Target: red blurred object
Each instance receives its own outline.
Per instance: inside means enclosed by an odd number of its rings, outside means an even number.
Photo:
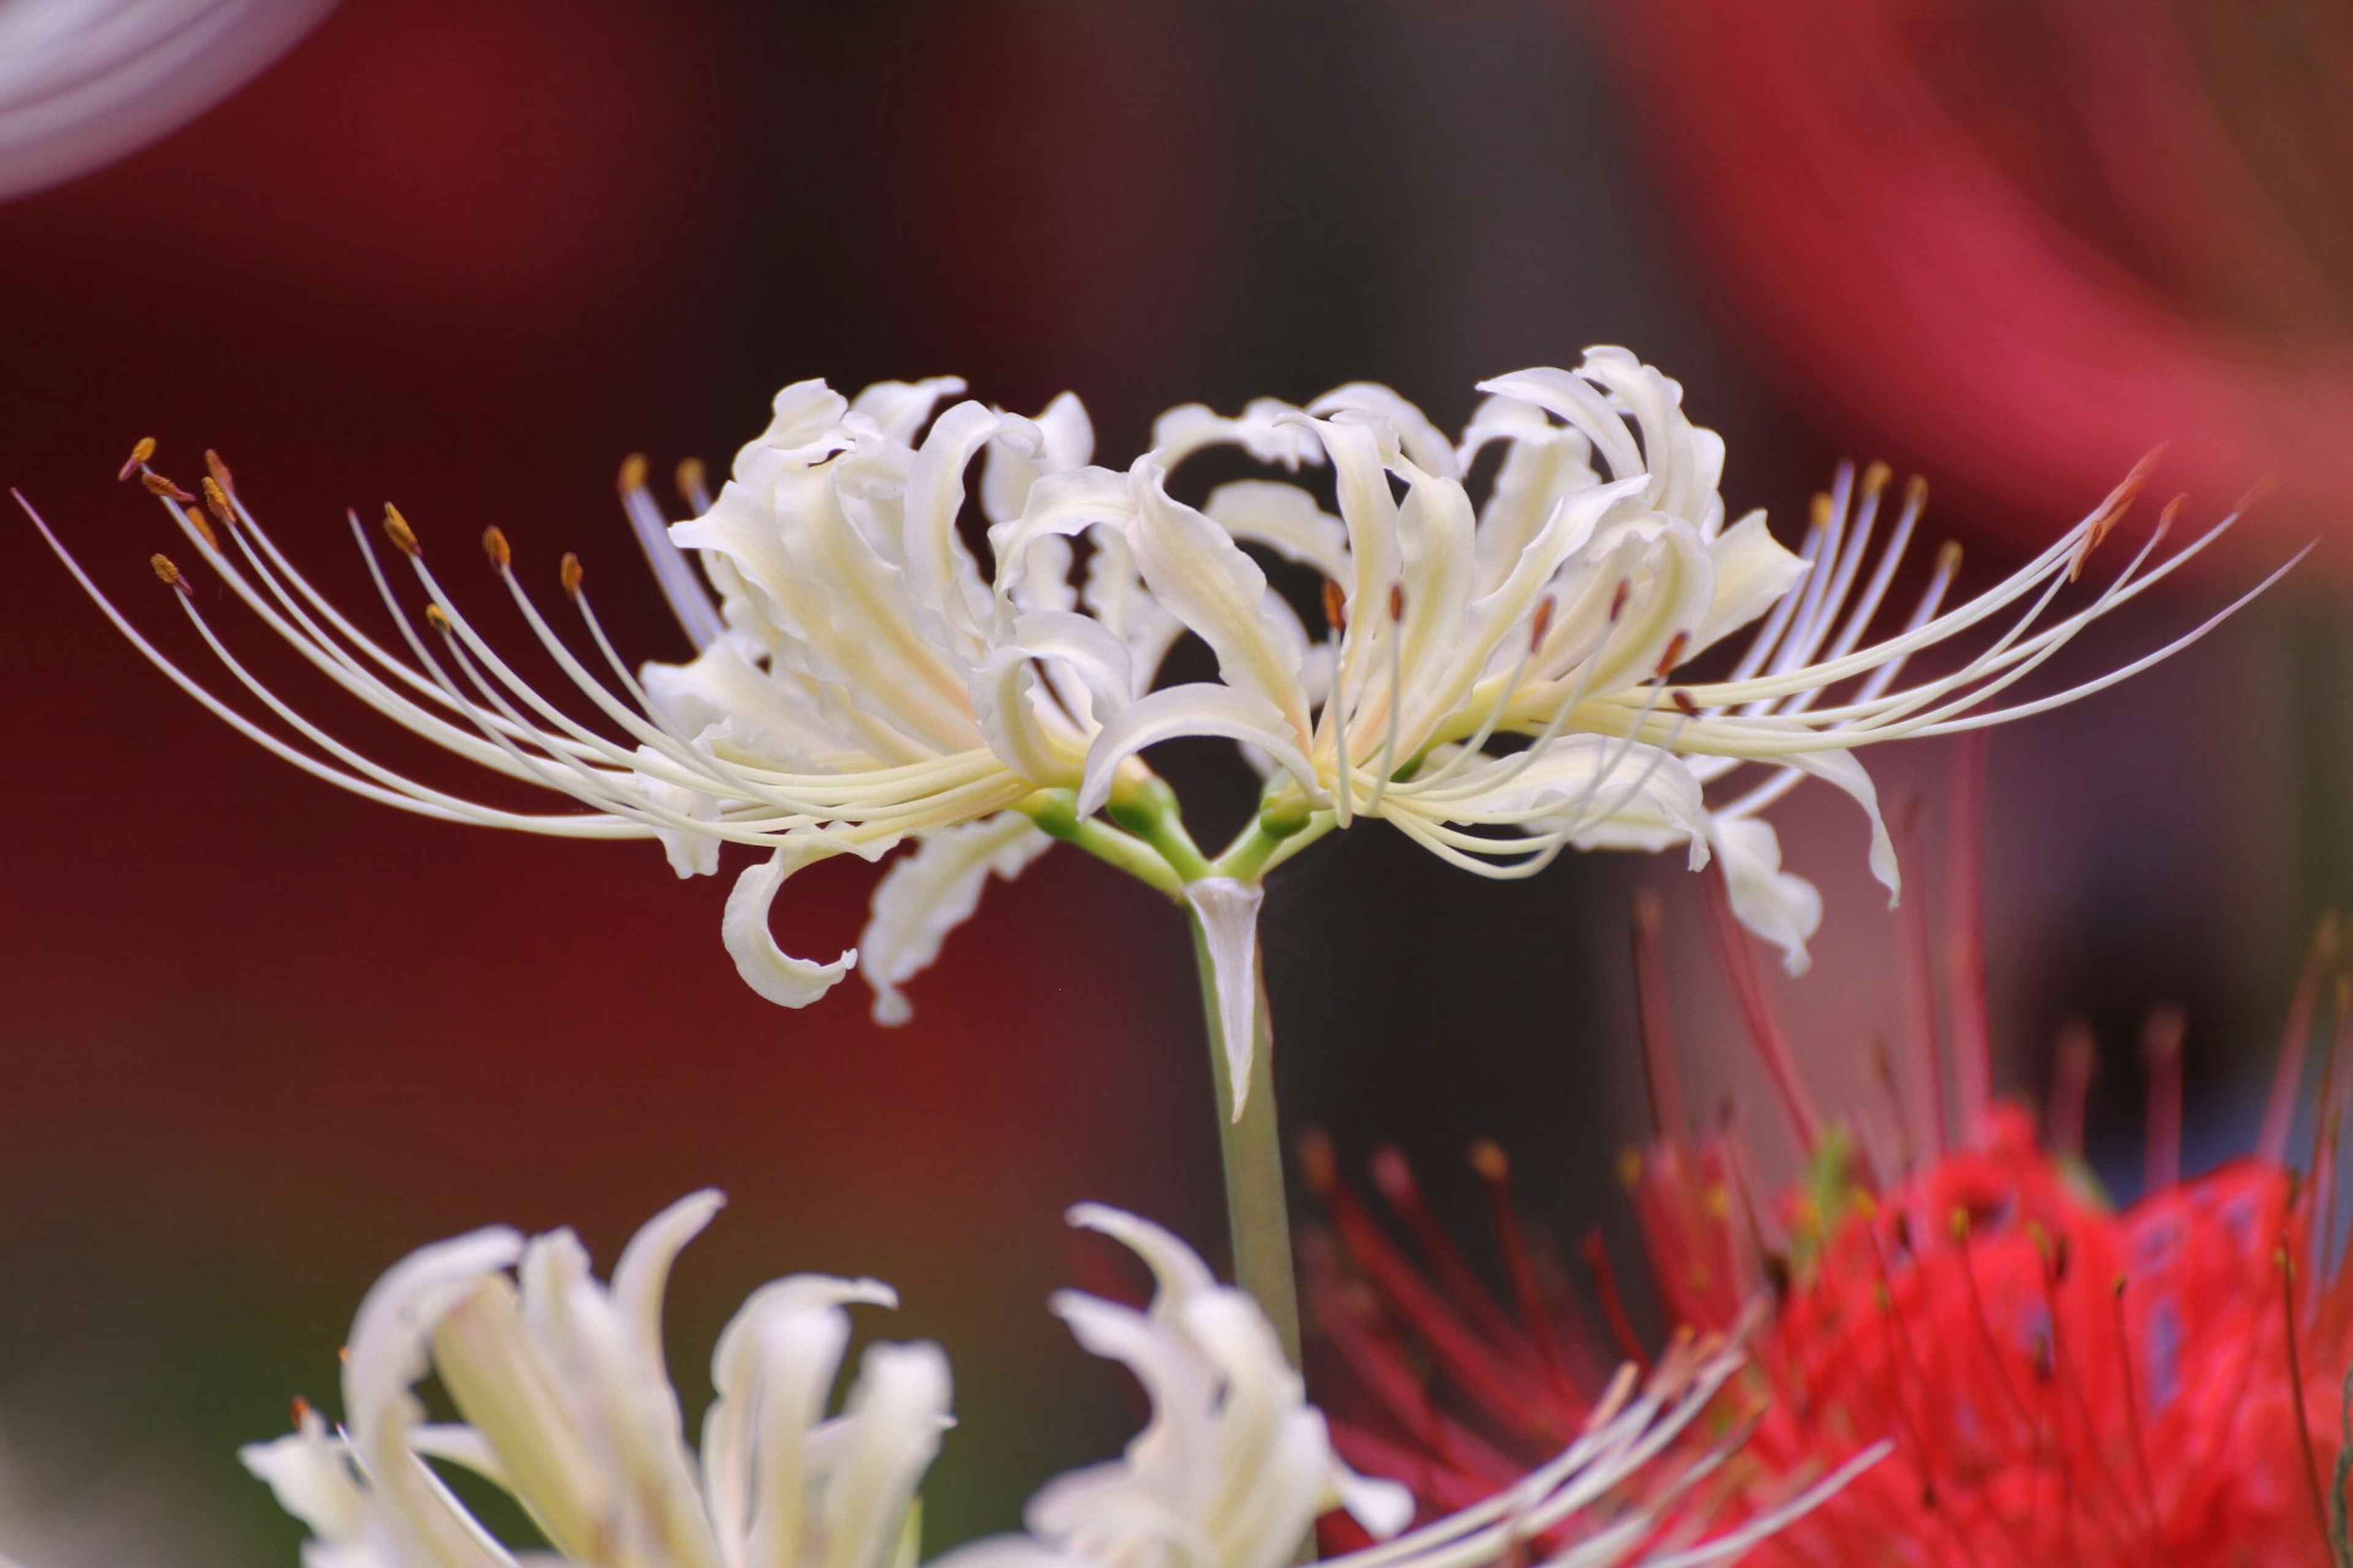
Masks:
[[[2035,539],[2156,444],[2172,443],[2171,473],[2217,506],[2266,477],[2281,487],[2271,513],[2299,533],[2334,521],[2353,468],[2353,19],[2339,8],[2139,0],[2068,6],[1929,0],[1671,0],[1608,12],[1645,110],[1642,145],[1678,203],[1735,325],[1768,368],[1828,408],[1854,441],[1890,451],[1989,501]]]
[[[1733,1331],[1759,1299],[1777,1303],[1715,1433],[1755,1422],[1740,1457],[1686,1500],[1694,1518],[1753,1519],[1881,1441],[1894,1450],[1822,1507],[1757,1548],[1751,1561],[1790,1567],[1944,1563],[2016,1568],[2056,1561],[2093,1568],[2211,1568],[2334,1561],[2342,1376],[2353,1359],[2353,1272],[2335,1258],[2336,1129],[2353,1062],[2341,1025],[2325,1070],[2316,1167],[2306,1184],[2284,1163],[2316,998],[2336,963],[2333,933],[2324,933],[2300,988],[2272,1108],[2254,1156],[2179,1184],[2179,1016],[2162,1013],[2151,1027],[2150,1192],[2121,1211],[2102,1197],[2076,1151],[2084,1056],[2071,1055],[2047,1147],[2021,1109],[1988,1103],[1981,998],[1946,999],[1958,1040],[1950,1064],[1937,1057],[1935,995],[1920,996],[1926,1074],[1887,1072],[1887,1111],[1844,1128],[1820,1119],[1795,1069],[1772,1075],[1809,1161],[1804,1179],[1777,1192],[1761,1187],[1746,1135],[1730,1124],[1694,1138],[1683,1131],[1651,929],[1643,952],[1645,1021],[1662,1131],[1629,1170],[1657,1296],[1680,1333]],[[1313,1294],[1317,1317],[1358,1398],[1339,1442],[1350,1462],[1409,1483],[1435,1511],[1492,1494],[1587,1419],[1609,1352],[1645,1362],[1596,1236],[1588,1244],[1600,1323],[1574,1308],[1547,1250],[1521,1233],[1499,1154],[1473,1153],[1492,1193],[1513,1307],[1493,1300],[1436,1225],[1394,1152],[1376,1159],[1375,1181],[1423,1258],[1411,1262],[1320,1158],[1314,1162],[1339,1245],[1324,1253]],[[1736,991],[1760,999],[1749,942],[1719,909]],[[1748,1009],[1760,1054],[1786,1058],[1778,1024],[1759,1003]],[[1959,993],[1978,984],[1966,946],[1947,953]],[[1948,1072],[1960,1104],[1948,1113],[1941,1096]]]

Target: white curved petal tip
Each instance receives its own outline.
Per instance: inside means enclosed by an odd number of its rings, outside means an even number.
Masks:
[[[723,942],[744,980],[759,995],[780,1005],[799,1009],[819,999],[857,963],[857,949],[849,948],[829,964],[797,958],[781,951],[768,927],[768,913],[777,889],[800,861],[781,848],[770,858],[744,868],[730,893],[723,918]]]
[[[1185,896],[1201,927],[1216,991],[1217,1026],[1228,1072],[1233,1122],[1242,1119],[1256,1048],[1257,948],[1256,921],[1264,895],[1263,886],[1220,876],[1198,879],[1185,887]]]

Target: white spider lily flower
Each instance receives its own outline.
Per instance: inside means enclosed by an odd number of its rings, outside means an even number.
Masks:
[[[1126,1365],[1150,1397],[1151,1419],[1120,1459],[1065,1474],[1039,1491],[1024,1512],[1026,1533],[982,1541],[945,1554],[936,1568],[1273,1568],[1291,1560],[1314,1518],[1335,1508],[1348,1511],[1379,1543],[1325,1562],[1346,1568],[1475,1568],[1523,1560],[1529,1542],[1558,1530],[1575,1541],[1548,1562],[1593,1568],[1627,1562],[1661,1531],[1665,1508],[1725,1459],[1739,1439],[1693,1456],[1669,1452],[1742,1364],[1737,1351],[1723,1343],[1679,1345],[1643,1385],[1629,1367],[1585,1434],[1558,1457],[1486,1500],[1405,1534],[1414,1506],[1403,1487],[1355,1474],[1333,1452],[1324,1415],[1309,1404],[1268,1322],[1250,1296],[1217,1283],[1198,1257],[1166,1230],[1115,1209],[1083,1204],[1070,1211],[1071,1222],[1117,1237],[1150,1265],[1156,1290],[1145,1311],[1067,1290],[1052,1303],[1087,1350]],[[1642,1559],[1662,1568],[1727,1561],[1820,1500],[1880,1455],[1870,1454],[1756,1528]]]
[[[891,1289],[874,1281],[795,1275],[755,1291],[722,1333],[711,1366],[715,1396],[704,1418],[699,1458],[690,1447],[661,1352],[661,1302],[671,1261],[721,1203],[708,1191],[682,1200],[648,1224],[625,1250],[608,1285],[594,1279],[579,1241],[567,1230],[533,1238],[494,1227],[424,1248],[387,1272],[361,1305],[343,1370],[344,1426],[334,1429],[303,1405],[293,1435],[242,1449],[243,1461],[313,1533],[304,1557],[309,1568],[510,1568],[518,1559],[459,1500],[435,1467],[460,1466],[513,1497],[562,1562],[615,1568],[901,1568],[913,1560],[916,1489],[948,1423],[949,1378],[944,1356],[932,1344],[878,1344],[867,1350],[842,1413],[828,1418],[826,1406],[849,1339],[849,1304],[896,1305]],[[457,1423],[427,1425],[413,1385],[435,1373],[457,1410]]]
[[[1954,733],[2043,711],[2111,685],[2195,640],[2242,603],[2149,656],[2051,696],[1997,703],[2089,624],[2172,574],[2232,524],[2236,515],[2152,564],[2175,509],[2109,584],[2062,613],[2052,606],[2142,487],[2147,464],[2039,555],[1984,595],[1947,607],[1958,552],[1947,545],[1907,614],[1882,616],[1926,499],[1917,481],[1890,508],[1885,468],[1841,469],[1796,554],[1774,540],[1758,511],[1728,525],[1720,496],[1723,442],[1683,415],[1680,386],[1620,349],[1595,348],[1573,373],[1544,368],[1498,377],[1459,442],[1385,386],[1345,386],[1299,410],[1260,403],[1230,421],[1191,409],[1165,423],[1140,474],[1131,538],[1172,531],[1155,511],[1183,519],[1183,581],[1144,571],[1161,603],[1217,652],[1226,688],[1217,728],[1255,751],[1271,776],[1257,829],[1216,862],[1219,873],[1249,882],[1329,830],[1379,816],[1449,862],[1492,878],[1527,877],[1567,847],[1685,848],[1694,869],[1720,858],[1736,914],[1802,971],[1821,901],[1810,885],[1781,868],[1778,838],[1757,815],[1802,777],[1821,778],[1850,795],[1867,814],[1873,869],[1894,899],[1901,888],[1893,847],[1856,750],[1885,740]],[[1196,511],[1166,499],[1164,468],[1220,442],[1288,468],[1328,463],[1338,515],[1293,480],[1253,479],[1220,485]],[[1091,751],[1080,809],[1106,797],[1131,751],[1186,728],[1177,689],[1147,696],[1106,724]],[[1328,635],[1319,648],[1246,546],[1321,574]],[[1908,660],[1984,630],[1944,673],[1902,684]],[[1748,638],[1721,679],[1686,674],[1694,658],[1746,630]],[[1744,767],[1757,770],[1746,789],[1717,800],[1719,783]],[[1495,464],[1481,501],[1465,479],[1484,457]]]
[[[667,527],[634,458],[621,476],[625,507],[696,654],[690,662],[628,668],[595,616],[576,557],[565,556],[560,580],[590,653],[575,652],[521,583],[501,531],[487,530],[483,548],[522,624],[575,690],[545,694],[516,671],[440,577],[405,518],[387,506],[385,531],[427,598],[420,629],[356,519],[350,520],[398,638],[391,646],[364,631],[295,570],[211,453],[198,499],[148,467],[153,443],[142,441],[129,465],[237,600],[327,679],[397,724],[505,779],[554,792],[588,809],[533,812],[446,791],[365,754],[299,710],[230,647],[168,557],[153,559],[199,636],[269,721],[232,705],[178,666],[111,604],[37,515],[34,522],[107,616],[169,678],[243,733],[312,775],[373,800],[428,817],[578,838],[659,840],[681,877],[713,873],[725,843],[767,852],[737,877],[722,934],[744,980],[768,1000],[800,1007],[823,994],[862,957],[882,1022],[907,1016],[902,987],[974,906],[987,878],[1014,876],[1051,841],[1033,816],[1175,895],[1178,879],[1145,844],[1069,812],[1099,727],[1143,690],[1178,628],[1109,550],[1074,589],[1067,544],[1030,552],[1029,572],[987,582],[956,531],[970,466],[982,461],[979,508],[1000,524],[1019,514],[1039,478],[1083,468],[1093,441],[1084,408],[1065,395],[1033,421],[965,401],[931,415],[960,381],[873,385],[849,400],[817,381],[788,386],[715,499],[691,468],[681,479],[700,515]],[[919,847],[885,873],[859,946],[827,963],[787,955],[769,934],[769,908],[785,879],[809,862],[846,853],[873,860],[902,843]],[[1139,762],[1122,773],[1123,790],[1154,784]]]

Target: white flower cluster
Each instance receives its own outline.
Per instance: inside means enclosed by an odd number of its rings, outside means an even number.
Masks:
[[[743,977],[765,997],[797,1007],[860,966],[884,1023],[907,1016],[904,991],[995,877],[1010,878],[1060,837],[1192,903],[1219,952],[1247,958],[1261,877],[1328,831],[1377,816],[1450,862],[1489,876],[1526,876],[1566,847],[1684,848],[1692,867],[1720,863],[1736,915],[1801,969],[1821,900],[1782,860],[1763,809],[1808,775],[1852,795],[1869,817],[1872,868],[1894,896],[1898,869],[1858,747],[1986,725],[2083,696],[2171,651],[2033,701],[1988,707],[2091,621],[2170,573],[2230,521],[2152,566],[2158,532],[2111,583],[2063,615],[2051,607],[2139,488],[2140,474],[1992,590],[1947,607],[1957,555],[1947,548],[1903,612],[1886,610],[1923,503],[1917,484],[1892,505],[1884,469],[1842,470],[1794,553],[1752,512],[1730,522],[1719,491],[1725,445],[1685,416],[1678,384],[1620,349],[1592,349],[1579,365],[1494,378],[1459,439],[1386,386],[1350,384],[1300,407],[1261,399],[1230,418],[1193,405],[1162,416],[1149,450],[1123,469],[1096,465],[1089,417],[1067,394],[1032,419],[965,399],[957,380],[879,384],[849,399],[813,381],[788,387],[715,498],[685,480],[697,517],[666,525],[633,460],[623,499],[695,657],[632,670],[596,620],[574,557],[560,577],[594,653],[575,652],[522,585],[496,528],[483,544],[522,620],[579,691],[560,704],[518,674],[447,590],[405,519],[388,507],[385,530],[429,598],[420,630],[370,554],[400,647],[372,638],[294,571],[213,458],[199,499],[133,457],[145,482],[228,590],[329,679],[420,736],[512,780],[561,793],[584,808],[534,814],[447,793],[360,752],[302,715],[236,657],[187,591],[179,601],[230,675],[276,721],[267,725],[194,680],[100,595],[105,613],[177,682],[247,734],[323,780],[423,816],[577,837],[659,839],[681,876],[715,873],[723,844],[766,851],[735,880],[723,931]],[[847,853],[873,860],[900,846],[857,948],[822,963],[781,952],[767,918],[783,880],[811,861]],[[1267,780],[1256,821],[1216,858],[1197,850],[1144,754],[1160,742],[1229,738]],[[1171,476],[1208,448],[1231,447],[1263,470],[1180,500]],[[1978,645],[1928,680],[1898,684],[1913,655],[1984,626]],[[1189,634],[1215,658],[1216,679],[1161,685],[1166,656]],[[1691,662],[1746,633],[1717,679],[1691,679]]]

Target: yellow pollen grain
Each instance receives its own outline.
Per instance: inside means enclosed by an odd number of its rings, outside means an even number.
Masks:
[[[675,483],[680,494],[690,505],[694,504],[694,497],[704,492],[707,482],[706,465],[700,458],[689,458],[679,462],[675,470]]]
[[[193,507],[183,508],[183,515],[191,531],[195,533],[208,550],[218,551],[217,538],[201,512]]]
[[[1862,482],[1862,492],[1867,497],[1876,497],[1883,492],[1892,478],[1892,470],[1884,461],[1873,460],[1865,469]]]
[[[184,503],[195,500],[196,496],[183,489],[169,479],[158,473],[147,472],[141,476],[142,485],[150,493]]]
[[[508,540],[499,527],[492,525],[486,528],[482,536],[482,543],[485,553],[494,569],[504,573],[512,563],[512,551]]]
[[[1477,1174],[1483,1180],[1495,1184],[1509,1179],[1509,1161],[1504,1150],[1492,1140],[1482,1138],[1473,1142],[1469,1152],[1470,1162]]]
[[[1630,1189],[1635,1187],[1641,1181],[1643,1171],[1643,1157],[1640,1151],[1631,1147],[1622,1150],[1618,1161],[1617,1171],[1621,1184]]]
[[[429,627],[437,633],[446,637],[451,633],[451,622],[438,605],[427,605],[425,613],[425,617]]]
[[[562,558],[559,568],[560,581],[565,595],[577,597],[581,592],[586,571],[575,552],[566,552]]]
[[[383,525],[386,537],[395,547],[412,558],[421,557],[421,548],[412,529],[395,504],[386,501]]]
[[[137,440],[118,474],[118,479],[127,479],[153,458],[156,449],[156,440],[152,437],[142,437]]]
[[[207,448],[203,455],[208,475],[225,494],[234,495],[236,487],[229,468],[215,449]]]
[[[207,508],[226,527],[234,521],[226,489],[216,478],[208,474],[199,484]]]
[[[183,578],[178,569],[169,557],[159,552],[151,556],[151,567],[160,581],[170,586],[178,587],[183,586]]]
[[[618,471],[617,488],[624,495],[645,488],[648,470],[648,460],[642,453],[632,453],[624,458]]]

